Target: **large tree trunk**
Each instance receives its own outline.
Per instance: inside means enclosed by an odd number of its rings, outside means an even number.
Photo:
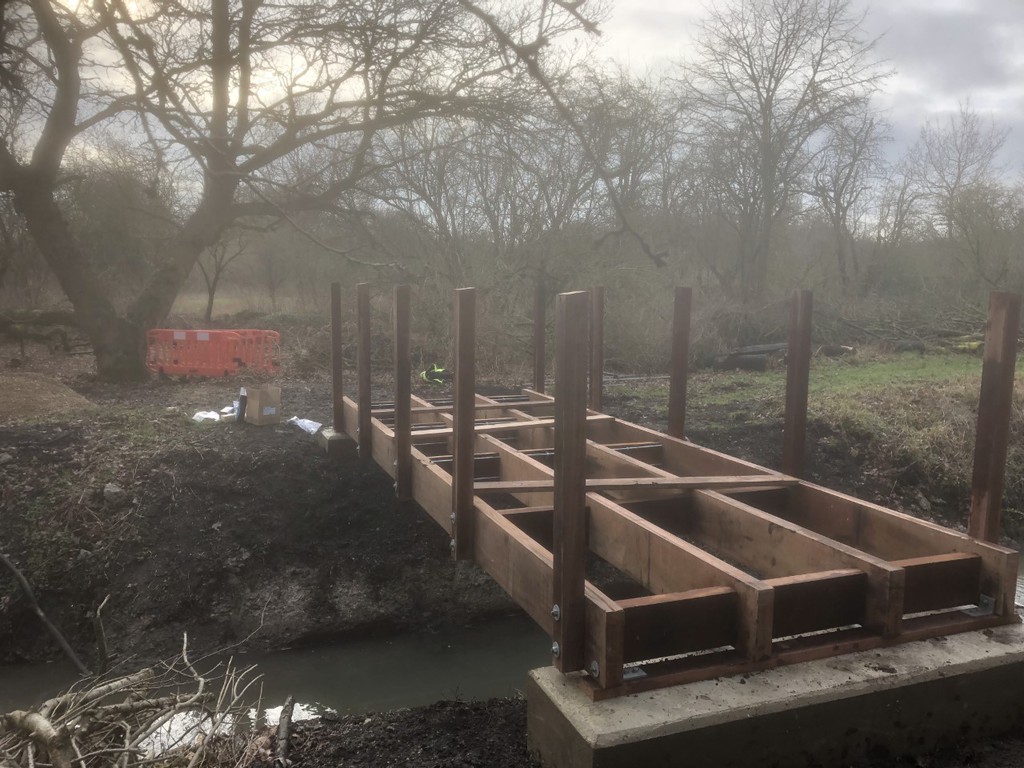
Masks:
[[[107,381],[141,380],[146,377],[144,328],[119,316],[109,297],[105,286],[92,269],[69,228],[63,214],[51,193],[27,174],[15,188],[15,207],[24,218],[33,238],[71,303],[78,323],[93,345],[99,376]]]
[[[25,220],[36,243],[72,305],[79,324],[93,345],[98,373],[101,379],[112,381],[140,381],[149,376],[146,368],[145,331],[163,322],[203,249],[217,241],[229,221],[235,183],[208,183],[207,193],[178,235],[169,242],[162,263],[124,317],[120,316],[109,297],[108,286],[98,277],[80,248],[51,192],[26,174],[15,186],[15,206]]]

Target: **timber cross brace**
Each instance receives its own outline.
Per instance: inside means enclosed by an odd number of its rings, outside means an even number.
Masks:
[[[986,339],[969,536],[802,480],[812,308],[809,291],[793,296],[788,363],[783,463],[785,475],[695,444],[683,438],[691,293],[687,287],[675,290],[668,434],[601,414],[600,350],[602,293],[561,293],[555,301],[555,397],[544,393],[544,301],[535,302],[534,387],[512,396],[486,397],[474,393],[476,293],[471,287],[454,292],[454,397],[432,401],[411,395],[409,286],[397,286],[393,298],[395,397],[391,403],[371,402],[369,285],[357,287],[358,389],[355,399],[342,393],[340,297],[335,288],[333,323],[335,430],[356,440],[362,457],[370,458],[394,478],[398,498],[415,500],[450,536],[453,555],[480,565],[552,637],[552,663],[598,699],[1018,621],[1014,604],[1018,553],[997,544],[1021,297],[993,293]],[[600,559],[624,577],[603,592],[586,577]]]

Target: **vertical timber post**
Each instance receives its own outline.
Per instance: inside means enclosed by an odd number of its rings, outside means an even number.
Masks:
[[[685,436],[685,420],[692,297],[692,288],[679,286],[675,290],[671,346],[671,362],[668,419],[668,435],[681,439]]]
[[[563,673],[583,668],[585,635],[586,482],[587,372],[588,295],[585,291],[559,294],[556,301],[554,444],[553,611],[555,617],[552,652],[554,666]]]
[[[394,427],[396,456],[395,463],[395,489],[397,498],[402,501],[411,499],[411,374],[410,351],[410,285],[399,285],[394,288],[393,320],[394,330],[394,346],[395,412]]]
[[[1001,504],[1004,486],[1010,418],[1012,413],[1014,375],[1020,320],[1021,295],[994,291],[990,296],[989,316],[984,345],[983,368],[978,413],[968,533],[973,537],[998,544],[1001,531]]]
[[[342,435],[344,431],[343,369],[343,346],[341,312],[341,283],[332,281],[331,288],[331,327],[332,331],[331,344],[332,386],[332,427],[335,433]]]
[[[465,288],[454,291],[453,333],[454,347],[453,462],[452,494],[453,521],[452,534],[453,554],[456,559],[471,559],[473,555],[473,522],[475,443],[475,330],[476,292],[474,288]]]
[[[787,351],[787,371],[785,405],[784,438],[782,462],[782,472],[799,477],[803,473],[806,433],[806,426],[813,306],[812,291],[802,290],[794,294],[791,305],[791,320]]]
[[[370,300],[370,284],[361,282],[357,287],[357,331],[358,339],[357,362],[357,373],[358,389],[357,393],[358,413],[357,437],[359,456],[366,461],[372,460],[372,440],[371,411],[372,406]]]
[[[591,289],[590,304],[590,375],[589,408],[595,411],[600,411],[603,406],[603,348],[604,344],[603,337],[604,323],[603,319],[604,303],[604,287],[595,287]]]
[[[543,277],[538,276],[535,287],[533,311],[533,389],[539,393],[544,393],[545,385],[545,353],[546,321],[545,317],[546,303],[546,291]]]

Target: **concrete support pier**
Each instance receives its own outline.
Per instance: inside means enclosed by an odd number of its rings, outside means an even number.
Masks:
[[[1024,627],[1015,624],[850,654],[728,678],[720,678],[597,702],[591,701],[577,680],[549,667],[531,671],[528,687],[528,729],[530,746],[547,766],[562,768],[674,766],[689,768],[762,768],[798,766],[847,765],[862,758],[917,754],[972,738],[1003,732],[1024,720]]]

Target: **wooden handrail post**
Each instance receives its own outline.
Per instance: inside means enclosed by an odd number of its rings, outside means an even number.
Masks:
[[[546,364],[545,355],[546,321],[545,315],[546,309],[546,291],[543,277],[538,276],[535,287],[533,310],[533,390],[543,394],[545,385],[545,370]]]
[[[357,435],[359,456],[365,460],[372,459],[372,433],[371,418],[372,396],[371,361],[371,334],[370,287],[369,283],[359,283],[357,287],[357,332],[358,336],[357,369],[358,389],[357,393],[358,417]]]
[[[584,663],[585,623],[586,491],[586,446],[587,344],[589,295],[585,292],[559,294],[556,301],[554,439],[553,607],[554,627],[552,652],[554,666],[563,672],[580,670]]]
[[[791,304],[791,319],[787,351],[787,369],[782,472],[799,477],[803,472],[806,435],[806,427],[813,307],[813,296],[810,290],[801,290],[794,294]]]
[[[454,291],[453,331],[454,349],[453,462],[452,493],[453,497],[452,542],[453,555],[457,559],[473,559],[473,535],[476,407],[475,402],[475,333],[476,289],[465,288]]]
[[[590,371],[589,408],[596,411],[601,411],[603,403],[604,324],[603,320],[604,310],[604,287],[593,287],[590,292]]]
[[[395,491],[399,500],[407,500],[411,498],[412,491],[411,424],[411,373],[410,350],[410,285],[399,285],[394,288],[393,320],[394,332],[394,354],[395,410],[394,427],[396,456],[395,461]]]
[[[671,345],[671,361],[668,415],[668,434],[681,440],[684,436],[686,404],[692,297],[692,288],[679,286],[675,290]]]
[[[342,434],[344,430],[343,369],[343,342],[341,312],[341,283],[332,281],[331,288],[331,327],[332,333],[331,342],[332,398],[332,427],[335,433]]]
[[[998,543],[1001,531],[1001,506],[1004,484],[1010,421],[1012,410],[1015,364],[1020,323],[1021,295],[1013,293],[991,292],[988,323],[985,337],[981,386],[979,402],[972,483],[971,504],[968,531],[971,536],[993,543]]]

